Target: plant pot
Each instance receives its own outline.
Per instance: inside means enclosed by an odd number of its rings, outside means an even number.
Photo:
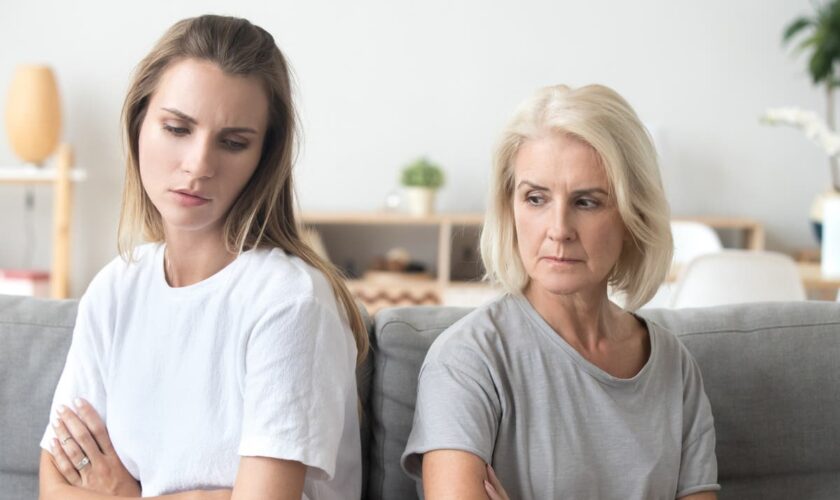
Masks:
[[[407,198],[408,211],[412,215],[420,217],[430,215],[434,212],[434,205],[436,193],[435,189],[420,187],[405,187]]]
[[[840,193],[835,193],[835,195],[825,197],[823,204],[823,216],[821,250],[821,269],[823,277],[832,278],[840,278]]]
[[[840,197],[840,192],[830,189],[815,196],[811,206],[809,219],[810,219],[812,229],[818,243],[822,243],[823,229],[824,207],[826,200]]]

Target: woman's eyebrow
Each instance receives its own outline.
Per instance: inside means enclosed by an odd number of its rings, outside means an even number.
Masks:
[[[160,108],[163,110],[175,115],[176,116],[181,119],[193,124],[197,124],[197,120],[183,112],[173,108]]]
[[[576,196],[596,194],[601,194],[605,196],[609,196],[608,192],[602,188],[594,187],[596,188],[590,188],[575,190],[572,193],[572,195]]]
[[[571,194],[574,196],[590,195],[595,194],[601,194],[605,196],[609,196],[608,191],[602,188],[598,187],[593,187],[591,188],[586,188],[574,190]],[[526,180],[522,180],[517,186],[517,190],[524,186],[533,189],[541,191],[548,191],[548,187],[541,186],[530,181]]]
[[[255,129],[247,127],[227,127],[222,129],[221,133],[245,133],[256,134],[257,132]]]
[[[517,186],[516,188],[517,190],[524,186],[530,187],[530,188],[543,191],[547,191],[548,189],[547,187],[541,186],[530,181],[526,180],[522,180]]]
[[[161,108],[161,109],[174,115],[179,118],[192,124],[197,125],[198,123],[196,119],[179,110],[172,108],[165,108]],[[250,133],[255,134],[258,132],[254,129],[249,127],[224,127],[221,132],[224,133]]]

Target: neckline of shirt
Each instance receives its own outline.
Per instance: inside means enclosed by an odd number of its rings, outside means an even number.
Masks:
[[[615,386],[631,386],[640,382],[651,369],[658,351],[658,342],[656,338],[654,326],[643,318],[631,313],[635,317],[643,322],[647,330],[651,345],[650,354],[644,366],[632,378],[622,378],[611,375],[584,357],[550,326],[534,308],[532,304],[523,295],[511,295],[514,301],[534,324],[539,332],[561,348],[566,355],[589,374],[600,381]]]
[[[230,263],[211,276],[199,282],[189,285],[181,287],[172,287],[166,282],[164,258],[166,243],[160,243],[155,250],[153,262],[154,268],[154,279],[158,289],[171,297],[187,297],[206,292],[215,289],[228,283],[236,273],[238,268],[243,264],[244,258],[251,251],[246,251],[239,255]]]

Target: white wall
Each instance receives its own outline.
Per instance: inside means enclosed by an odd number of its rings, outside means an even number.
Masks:
[[[438,208],[449,211],[481,211],[493,143],[515,105],[539,86],[562,82],[578,85],[599,81],[623,93],[658,136],[664,177],[674,214],[715,214],[753,217],[766,223],[770,248],[788,250],[815,245],[806,222],[811,198],[829,185],[827,161],[797,130],[761,126],[756,118],[768,106],[795,105],[822,110],[822,95],[809,84],[803,62],[782,49],[779,35],[791,18],[811,11],[808,0],[740,0],[534,1],[429,0],[422,2],[358,0],[354,2],[240,1],[234,9],[230,1],[44,2],[16,0],[3,5],[0,30],[0,108],[4,102],[16,63],[41,61],[53,65],[59,77],[65,116],[64,138],[76,147],[77,163],[89,171],[89,180],[79,186],[74,221],[74,294],[80,294],[95,272],[115,254],[115,235],[122,175],[119,112],[131,69],[169,25],[180,18],[210,12],[243,16],[271,31],[296,70],[305,146],[298,164],[298,189],[303,209],[374,210],[397,184],[399,167],[423,153],[446,167],[449,182],[442,192]],[[23,188],[0,186],[0,267],[24,266]],[[50,191],[37,189],[35,265],[49,267]],[[0,122],[0,165],[16,162]]]

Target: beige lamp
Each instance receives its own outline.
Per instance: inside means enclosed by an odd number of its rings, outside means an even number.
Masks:
[[[40,165],[54,152],[58,144],[61,126],[61,114],[58,90],[53,72],[48,66],[34,65],[19,65],[16,70],[9,92],[6,113],[6,128],[13,151],[25,162]]]

